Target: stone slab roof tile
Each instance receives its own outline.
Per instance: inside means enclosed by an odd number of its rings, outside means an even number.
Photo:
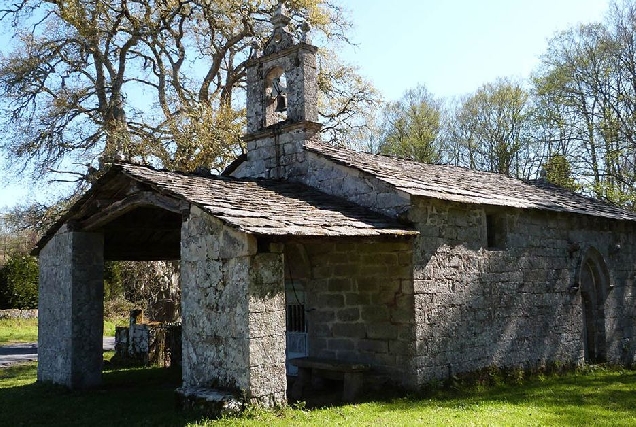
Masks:
[[[371,175],[410,195],[427,197],[457,202],[510,207],[525,209],[535,209],[573,213],[631,221],[636,221],[636,213],[628,211],[604,202],[577,194],[548,183],[536,181],[524,181],[494,173],[482,172],[454,166],[425,164],[417,162],[385,156],[357,152],[324,144],[319,142],[311,141],[306,144],[306,149],[337,163],[347,166]]]
[[[223,221],[227,224],[244,232],[253,234],[279,236],[358,236],[363,237],[384,236],[410,236],[418,233],[393,220],[342,199],[331,196],[304,185],[268,180],[238,180],[233,178],[216,176],[197,176],[157,170],[142,166],[125,164],[120,166],[125,174],[136,180],[147,184],[162,193],[184,199]]]

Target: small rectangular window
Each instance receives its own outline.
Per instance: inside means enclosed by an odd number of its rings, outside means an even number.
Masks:
[[[505,216],[500,214],[486,214],[486,225],[487,247],[489,249],[505,249],[506,247],[507,233]]]

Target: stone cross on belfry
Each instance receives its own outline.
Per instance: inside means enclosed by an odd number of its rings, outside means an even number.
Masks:
[[[286,13],[286,9],[283,2],[279,0],[277,8],[270,21],[276,28],[282,28],[288,25],[291,19]]]
[[[311,41],[309,35],[311,28],[308,22],[304,21],[300,26],[301,32],[301,42],[309,44],[311,44]]]

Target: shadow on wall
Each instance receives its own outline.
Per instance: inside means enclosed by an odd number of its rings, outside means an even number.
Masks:
[[[417,354],[416,364],[420,383],[433,379],[444,379],[456,373],[469,372],[492,366],[528,369],[539,368],[549,363],[575,364],[600,362],[606,360],[628,364],[633,363],[634,312],[631,285],[626,279],[633,271],[626,254],[609,258],[615,271],[611,281],[616,285],[610,290],[610,276],[605,262],[608,258],[591,249],[568,251],[567,232],[554,232],[553,236],[537,239],[523,234],[537,231],[519,226],[519,235],[508,235],[509,241],[518,242],[517,246],[507,250],[494,250],[462,244],[434,246],[430,239],[420,244],[428,256],[418,262],[415,275],[415,291]],[[604,242],[605,236],[590,230],[587,236],[580,234],[584,241]]]

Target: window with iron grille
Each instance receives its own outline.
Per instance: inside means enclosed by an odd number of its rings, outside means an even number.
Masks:
[[[305,308],[304,304],[291,303],[293,304],[287,304],[286,317],[286,330],[289,332],[305,332],[307,331],[305,319]]]

